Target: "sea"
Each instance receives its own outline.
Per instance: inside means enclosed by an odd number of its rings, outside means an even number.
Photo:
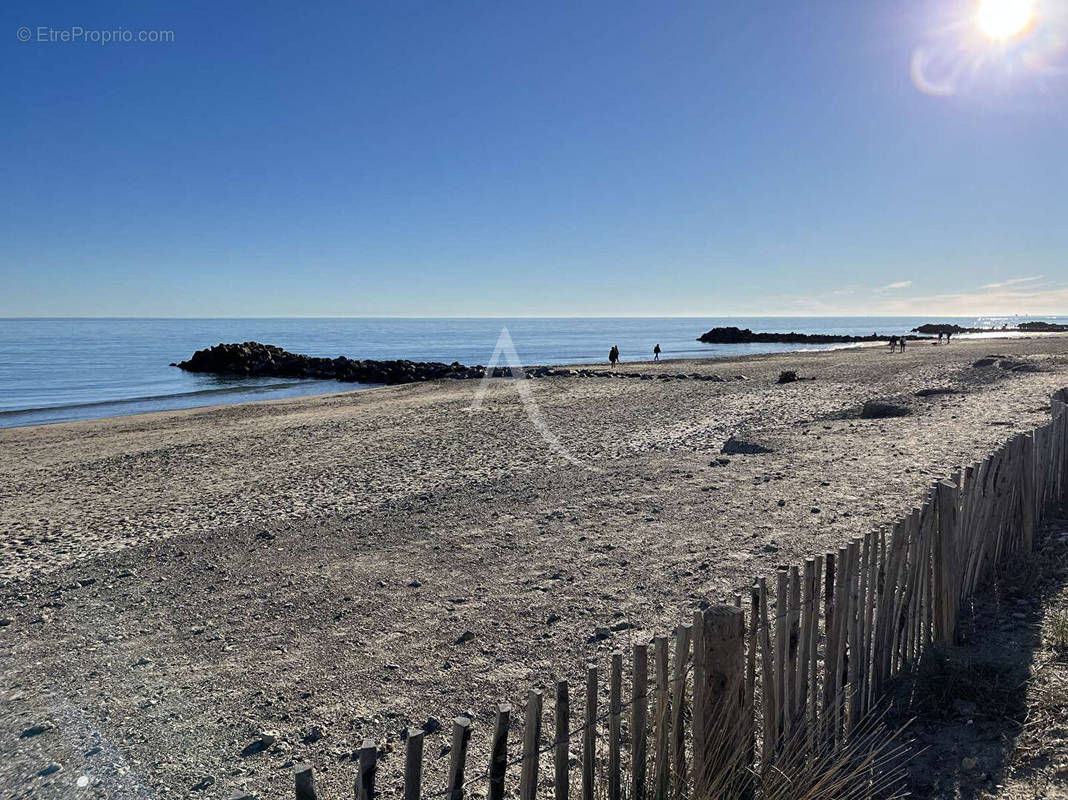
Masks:
[[[618,345],[623,361],[651,360],[654,344],[661,344],[661,359],[729,356],[807,349],[829,349],[802,345],[705,345],[696,338],[711,327],[732,325],[760,332],[783,332],[849,334],[902,334],[925,321],[994,329],[1027,321],[1029,317],[994,318],[858,317],[472,318],[274,318],[266,319],[0,318],[0,428],[34,425],[369,388],[363,385],[330,381],[265,378],[244,379],[188,373],[168,365],[188,358],[194,351],[222,342],[256,341],[315,356],[454,362],[487,365],[505,328],[523,365],[549,365],[605,362],[611,346]],[[1048,322],[1068,322],[1068,317],[1045,317]]]

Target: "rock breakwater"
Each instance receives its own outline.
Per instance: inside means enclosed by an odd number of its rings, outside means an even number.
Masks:
[[[170,365],[190,372],[249,377],[303,378],[385,385],[391,385],[441,379],[477,379],[486,376],[487,367],[481,365],[469,366],[454,362],[419,362],[407,360],[381,360],[317,357],[289,352],[279,347],[256,342],[223,343],[195,352],[190,359]],[[744,376],[722,377],[717,375],[696,373],[658,374],[601,370],[585,368],[575,369],[531,365],[518,370],[525,378],[564,377],[595,378],[626,378],[638,380],[696,380],[707,381],[744,380]],[[498,366],[492,369],[492,377],[511,377],[511,368]]]

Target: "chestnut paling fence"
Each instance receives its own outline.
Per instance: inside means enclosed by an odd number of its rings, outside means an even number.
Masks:
[[[933,645],[952,644],[960,605],[987,581],[998,562],[1033,548],[1035,533],[1045,514],[1065,501],[1068,473],[1068,388],[1052,395],[1051,421],[1032,431],[1015,435],[989,457],[932,485],[923,503],[895,523],[795,566],[776,570],[772,603],[766,577],[755,578],[749,597],[699,610],[670,637],[658,636],[650,644],[635,644],[629,660],[628,691],[624,700],[624,653],[613,652],[607,669],[608,702],[602,706],[599,667],[590,665],[585,676],[581,720],[573,720],[569,681],[556,682],[551,730],[543,730],[543,692],[531,690],[525,703],[520,741],[509,742],[513,709],[497,705],[487,763],[467,763],[473,721],[465,715],[453,719],[446,785],[423,785],[423,730],[408,730],[404,766],[403,800],[438,797],[459,800],[474,790],[492,800],[513,796],[559,800],[682,800],[692,798],[864,797],[876,793],[878,779],[867,720],[892,678],[919,663]],[[359,751],[353,790],[356,800],[371,800],[376,794],[377,746],[368,740]],[[316,789],[312,766],[295,768],[296,800],[326,800]],[[814,783],[804,786],[790,776],[802,769]]]

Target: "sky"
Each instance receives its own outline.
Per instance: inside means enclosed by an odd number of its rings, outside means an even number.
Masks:
[[[814,0],[808,3],[760,2],[327,2],[8,2],[0,7],[0,316],[433,316],[921,314],[1068,314],[1068,3],[1038,0],[1024,33],[997,42],[980,32],[974,0]]]

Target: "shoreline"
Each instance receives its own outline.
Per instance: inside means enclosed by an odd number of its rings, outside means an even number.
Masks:
[[[141,417],[213,410],[238,406],[277,403],[289,403],[306,399],[370,391],[392,387],[376,385],[358,385],[331,391],[332,387],[321,390],[259,400],[244,399],[233,402],[186,406],[176,408],[130,412],[65,420],[31,422],[19,425],[0,425],[0,437],[5,431],[117,420],[129,417]],[[647,367],[663,369],[662,365],[669,364],[699,366],[808,354],[838,352],[843,350],[885,348],[887,344],[879,342],[853,342],[818,346],[799,346],[795,349],[764,352],[682,358],[665,357],[658,361],[647,359],[621,361],[614,370],[618,372],[634,371],[628,368]],[[138,397],[36,408],[6,410],[0,413],[0,420],[16,415],[80,408],[89,408],[159,399],[179,399],[187,396],[216,393],[255,393],[256,386],[235,386],[222,389],[144,397]],[[966,342],[1006,340],[1010,341],[1034,338],[1068,337],[1068,332],[1029,332],[993,331],[989,334],[960,334],[957,341]],[[546,366],[561,369],[591,369],[608,367],[608,361],[571,363],[567,362],[523,365],[528,369]],[[287,381],[284,388],[295,388],[304,383],[324,383],[320,379],[309,378],[279,379]],[[929,346],[954,346],[926,341],[912,343],[911,348],[921,348]],[[346,384],[341,381],[335,381],[340,387]],[[404,386],[414,384],[394,384]]]
[[[276,438],[288,429],[320,431],[309,442],[303,433],[292,444],[314,448],[301,458],[309,463],[345,457],[342,443],[326,435],[327,426],[362,429],[359,414],[372,414],[375,423],[395,428],[385,441],[460,435],[455,429],[479,430],[468,410],[483,381],[442,380],[285,398],[0,429],[0,476],[10,483],[9,514],[0,513],[0,524],[18,527],[19,484],[9,470],[82,463],[84,459],[145,459],[153,474],[166,483],[187,469],[215,465],[221,486],[248,487],[248,473],[261,469],[276,474],[278,465],[264,460],[264,452],[279,448]],[[532,380],[533,398],[551,427],[569,433],[576,426],[570,415],[592,413],[585,405],[615,407],[607,423],[625,430],[634,422],[617,416],[624,408],[654,419],[669,412],[654,400],[663,393],[685,418],[694,414],[687,398],[722,397],[715,404],[727,402],[720,443],[738,429],[764,426],[764,404],[784,392],[776,380],[783,370],[795,371],[808,391],[842,414],[847,397],[857,411],[866,400],[901,394],[901,387],[879,391],[879,382],[902,370],[930,376],[918,387],[942,386],[956,374],[987,382],[1005,379],[998,369],[974,370],[970,364],[990,352],[986,342],[962,341],[957,345],[909,349],[906,354],[879,353],[864,345],[830,349],[623,363],[615,372],[658,376],[695,371],[721,378],[717,381],[624,380],[605,377],[560,377]],[[530,453],[531,465],[547,466],[558,462],[551,448],[541,441],[523,411],[510,424]],[[237,521],[252,522],[258,517],[242,491],[227,503],[229,509],[212,513],[209,528]],[[1003,339],[1003,350],[1014,352],[1068,351],[1068,336],[1057,340]],[[194,486],[181,495],[190,506],[180,514],[166,513],[157,526],[161,535],[171,536],[170,518],[207,521],[198,511]],[[316,492],[300,491],[305,500],[282,512],[282,516],[297,515],[323,506]],[[143,496],[148,489],[120,482],[108,492],[123,503]],[[518,404],[518,396],[509,381],[493,381],[488,394]],[[422,435],[408,426],[412,409],[420,409],[420,420],[436,420],[434,428]],[[191,447],[210,456],[207,462],[171,462],[171,453],[181,456]],[[139,540],[137,516],[129,518],[117,540]],[[417,468],[429,455],[421,452],[407,464],[401,451],[397,469]],[[280,506],[267,484],[256,488],[268,508]],[[344,513],[367,505],[364,501],[327,502]],[[733,403],[739,403],[753,419],[731,423]],[[644,449],[646,436],[624,438],[623,447]],[[604,441],[593,441],[594,460],[603,458]],[[38,527],[50,519],[43,505]],[[0,581],[3,577],[3,545],[0,541]],[[362,433],[350,444],[366,446]],[[103,520],[111,517],[110,509],[99,508]],[[290,485],[295,476],[285,476],[283,482]],[[584,441],[574,448],[590,450]],[[203,472],[196,485],[210,477]],[[171,493],[162,483],[159,492]]]

